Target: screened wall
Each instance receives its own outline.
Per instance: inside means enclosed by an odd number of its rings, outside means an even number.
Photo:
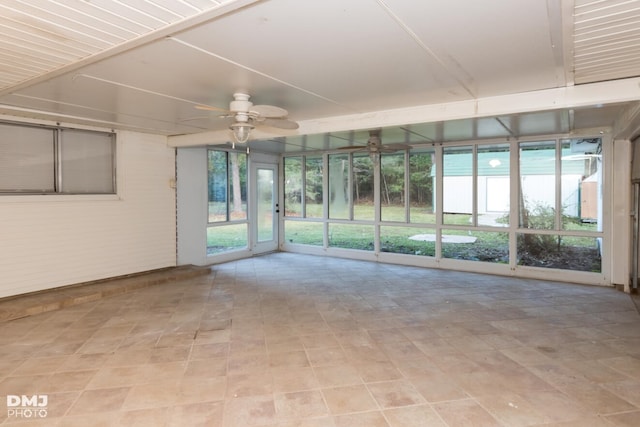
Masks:
[[[282,226],[283,244],[285,250],[319,253],[420,265],[465,266],[475,270],[512,274],[519,270],[571,271],[591,277],[586,281],[599,281],[604,275],[603,224],[606,220],[603,210],[604,166],[605,162],[601,140],[597,138],[566,139],[552,138],[540,140],[487,142],[416,146],[411,149],[373,156],[360,152],[284,156],[283,162],[284,200],[285,209]]]

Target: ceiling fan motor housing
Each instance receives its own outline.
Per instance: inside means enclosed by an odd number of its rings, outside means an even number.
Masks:
[[[248,113],[250,109],[253,105],[253,103],[249,101],[250,96],[246,94],[242,93],[234,93],[234,100],[230,102],[230,111],[237,113]]]

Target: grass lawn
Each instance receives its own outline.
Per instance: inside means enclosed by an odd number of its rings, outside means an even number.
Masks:
[[[489,262],[505,264],[509,262],[509,248],[508,233],[497,226],[496,231],[478,231],[471,228],[463,230],[443,227],[442,258]],[[380,225],[380,251],[382,252],[435,257],[435,228],[428,225],[435,223],[435,216],[425,208],[412,208],[410,212],[412,226]],[[564,236],[561,244],[539,255],[535,259],[525,258],[520,253],[523,249],[519,248],[518,258],[521,264],[574,270],[599,271],[599,254],[596,249],[596,239],[592,237],[585,238]],[[373,224],[328,223],[328,247],[371,251],[375,250],[375,228]],[[207,242],[209,255],[247,247],[247,223],[242,223],[208,228]],[[284,220],[284,237],[287,243],[303,244],[324,247],[324,222],[314,222],[313,217],[306,220]],[[557,258],[564,252],[570,252],[572,247],[594,259],[590,264],[573,265],[572,260],[558,260],[552,264],[545,260],[552,251]],[[405,211],[404,207],[386,206],[382,210],[386,222],[396,221],[405,223]],[[458,225],[469,226],[471,216],[466,214],[447,214],[445,226]],[[354,215],[361,218],[373,217],[373,205],[356,205]],[[322,212],[322,205],[307,205],[307,213],[311,212],[321,218]],[[571,229],[588,230],[595,228],[594,224],[571,224]]]

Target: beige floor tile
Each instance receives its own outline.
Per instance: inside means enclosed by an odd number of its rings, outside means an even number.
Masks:
[[[203,330],[201,325],[201,327],[196,335],[195,344],[214,343],[226,343],[230,342],[231,336],[231,329],[215,330]]]
[[[276,422],[276,415],[274,399],[272,395],[258,396],[232,398],[225,401],[223,424],[224,427],[242,427],[272,424]]]
[[[267,355],[267,351],[266,342],[264,338],[257,339],[239,338],[233,338],[230,342],[230,357],[237,357],[254,354]]]
[[[245,354],[238,356],[230,356],[228,360],[228,374],[243,374],[259,372],[263,372],[269,369],[269,359],[266,353],[263,354],[260,353],[256,354]]]
[[[121,414],[117,422],[118,425],[122,427],[145,427],[153,425],[155,427],[164,427],[169,426],[168,413],[169,415],[169,409],[165,407],[163,408],[142,409],[136,410],[126,411]]]
[[[144,364],[150,361],[151,355],[155,353],[155,349],[144,347],[128,347],[122,348],[122,347],[112,353],[107,355],[106,359],[104,362],[104,366],[114,367],[119,366],[127,366]]]
[[[209,359],[214,359],[218,358],[227,357],[229,352],[229,343],[211,343],[207,344],[193,345],[191,351],[190,356],[190,360]]]
[[[82,354],[107,354],[115,352],[119,347],[123,340],[123,338],[112,338],[110,339],[98,339],[94,340],[92,339],[88,340],[78,349],[77,353]]]
[[[54,373],[43,379],[43,381],[39,386],[39,393],[58,393],[68,391],[81,391],[85,389],[98,370],[88,370],[86,371],[71,371]]]
[[[556,422],[543,425],[546,427],[610,427],[618,425],[612,419],[608,419],[608,417],[594,416],[586,416],[586,417],[564,422]],[[631,426],[636,425],[634,420],[634,424],[627,424]],[[624,427],[624,423],[619,425]]]
[[[183,375],[186,362],[172,362],[170,363],[163,363],[136,365],[121,367],[104,367],[97,372],[90,382],[87,387],[92,389],[113,387],[126,386],[156,382],[160,380],[176,380]]]
[[[63,357],[39,357],[25,360],[14,369],[12,373],[13,376],[46,374],[56,370],[65,363],[67,357],[61,356]]]
[[[336,416],[334,419],[336,427],[389,427],[389,425],[384,417],[383,413],[378,411],[368,412]]]
[[[339,347],[335,347],[333,348],[321,348],[307,349],[306,353],[311,365],[315,367],[328,366],[336,366],[343,365],[348,363],[348,359],[344,351]]]
[[[270,372],[262,372],[264,373],[231,375],[227,376],[227,386],[226,395],[228,398],[232,398],[271,394],[274,390],[274,380]]]
[[[223,376],[227,374],[227,367],[228,359],[224,358],[217,359],[205,359],[188,361],[186,364],[186,368],[184,372],[184,377],[194,377],[203,378]]]
[[[9,375],[17,368],[20,366],[21,362],[12,360],[4,360],[0,359],[0,379]]]
[[[380,346],[381,348],[389,358],[390,360],[395,361],[399,361],[417,359],[422,358],[426,355],[415,345],[409,341],[399,341],[394,343],[382,343]]]
[[[295,351],[280,353],[270,353],[268,357],[270,367],[274,368],[287,367],[309,367],[310,365],[307,355],[305,351],[301,350],[302,351]]]
[[[304,346],[300,338],[296,336],[284,336],[277,334],[277,330],[275,328],[272,334],[272,338],[267,338],[266,341],[267,350],[269,354],[280,353],[284,353],[297,352],[304,351]]]
[[[91,413],[112,412],[120,410],[131,389],[130,387],[119,387],[117,388],[105,388],[93,390],[87,390],[83,391],[70,409],[68,414],[75,415]]]
[[[193,404],[173,406],[170,410],[167,418],[169,426],[202,427],[217,427],[223,425],[223,420],[224,402],[202,402]]]
[[[466,399],[470,396],[462,389],[454,379],[444,374],[436,374],[430,375],[412,377],[409,379],[416,389],[424,398],[427,402],[438,402],[442,401]]]
[[[113,427],[114,425],[118,425],[121,414],[118,412],[108,412],[106,413],[95,413],[80,415],[69,415],[65,416],[63,421],[61,421],[58,425],[66,427],[85,427],[89,426],[94,427]]]
[[[175,362],[186,361],[189,357],[191,350],[191,346],[185,345],[186,346],[170,347],[158,348],[153,351],[150,355],[148,359],[149,363],[158,363]]]
[[[634,427],[638,425],[638,421],[640,418],[640,411],[631,411],[626,413],[616,414],[603,417],[615,426],[624,427]]]
[[[419,405],[417,406],[413,406],[389,409],[384,411],[384,415],[390,427],[423,427],[427,426],[432,427],[447,427],[447,426],[437,413],[428,405]]]
[[[397,380],[393,381],[367,384],[367,387],[380,407],[384,409],[415,405],[426,403],[422,396],[409,380]]]
[[[639,409],[627,401],[608,391],[596,383],[587,383],[583,384],[571,384],[561,388],[561,391],[570,396],[578,402],[589,409],[591,413],[600,414],[611,414],[621,412],[631,411],[637,409]]]
[[[548,423],[551,419],[543,414],[545,412],[539,412],[528,402],[520,396],[516,394],[499,390],[494,390],[495,394],[486,395],[475,399],[479,404],[497,419],[506,426],[512,427],[521,427]]]
[[[613,393],[619,397],[630,403],[634,405],[638,408],[640,408],[640,381],[628,379],[627,380],[612,382],[601,384],[601,387]]]
[[[550,419],[550,422],[555,423],[577,420],[585,417],[593,413],[590,409],[584,406],[572,398],[558,391],[545,391],[541,392],[530,393],[526,395],[521,395],[523,399],[527,401],[535,411],[543,414]]]
[[[55,421],[61,419],[68,411],[80,395],[81,391],[76,391],[72,392],[61,392],[57,393],[53,392],[42,392],[43,394],[47,394],[47,405],[46,409],[47,411],[46,418]]]
[[[20,395],[30,395],[39,394],[40,387],[48,382],[48,375],[28,375],[26,376],[10,376],[0,380],[0,396],[5,396],[9,394]]]
[[[465,400],[460,400],[436,403],[433,406],[435,410],[446,423],[451,426],[461,426],[465,425],[482,427],[489,426],[501,426],[501,424],[474,400],[469,399]]]
[[[328,417],[310,418],[297,419],[287,420],[281,420],[275,424],[270,425],[265,427],[336,427],[333,417],[327,416]]]
[[[339,343],[333,334],[329,333],[320,333],[318,334],[304,335],[300,337],[300,341],[307,350],[311,349],[334,348],[338,347]]]
[[[362,380],[358,371],[355,367],[344,364],[343,365],[331,366],[323,366],[314,368],[315,375],[321,388],[326,388],[350,385],[357,385],[362,384]]]
[[[178,382],[173,381],[168,382],[154,382],[132,386],[121,408],[127,411],[140,409],[159,408],[170,406],[178,402],[180,390]]]
[[[360,363],[356,361],[350,362],[355,365],[363,381],[368,383],[373,382],[388,381],[402,378],[403,376],[399,369],[391,361],[364,361]]]
[[[571,369],[579,373],[589,380],[600,384],[626,380],[630,378],[629,377],[616,370],[609,367],[597,360],[586,360],[584,361],[571,362],[566,365]]]
[[[533,347],[527,347],[521,346],[519,347],[514,347],[500,350],[502,353],[516,362],[524,366],[538,365],[550,363],[554,360],[542,352]]]
[[[274,398],[275,402],[276,414],[279,419],[294,419],[320,417],[328,415],[329,413],[321,392],[316,389],[311,391],[303,391],[287,393],[277,393]]]
[[[378,408],[374,399],[368,389],[363,385],[348,386],[323,389],[322,392],[328,407],[332,414],[336,415],[374,410]]]
[[[404,377],[410,378],[415,377],[420,377],[442,375],[442,372],[431,359],[423,355],[422,357],[408,360],[404,360],[400,363],[396,363],[397,367]]]
[[[176,397],[173,403],[180,404],[187,404],[204,402],[209,401],[221,401],[225,398],[227,387],[227,377],[212,377],[210,378],[185,378],[180,381]]]
[[[600,362],[611,368],[616,370],[639,381],[640,379],[640,359],[635,357],[629,356],[623,356],[621,357],[610,358],[604,359],[600,359]]]
[[[318,380],[312,368],[308,367],[293,367],[289,368],[285,367],[271,368],[270,370],[273,380],[273,388],[274,392],[286,392],[303,391],[318,388],[319,386]]]

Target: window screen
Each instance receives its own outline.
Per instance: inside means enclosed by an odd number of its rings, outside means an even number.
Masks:
[[[60,140],[61,178],[61,193],[89,193],[93,194],[106,193],[114,193],[113,165],[113,139],[111,134],[70,130],[62,130]]]
[[[53,129],[20,126],[5,124],[0,124],[0,192],[51,192],[55,190],[54,143],[55,134]]]

